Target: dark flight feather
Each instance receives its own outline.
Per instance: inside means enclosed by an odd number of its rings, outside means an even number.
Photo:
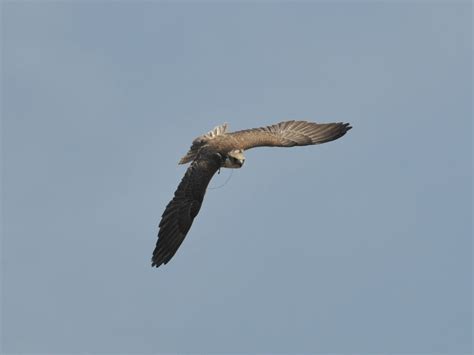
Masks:
[[[221,158],[216,154],[203,154],[193,161],[187,170],[172,199],[167,206],[163,214],[159,227],[158,240],[152,258],[152,265],[157,267],[168,262],[173,256],[183,241],[200,209],[207,187],[214,174],[219,168],[221,164]]]

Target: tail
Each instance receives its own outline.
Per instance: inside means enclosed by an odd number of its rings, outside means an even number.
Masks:
[[[188,163],[192,161],[196,158],[199,151],[202,146],[206,144],[209,140],[213,139],[218,136],[226,133],[227,129],[227,123],[217,126],[212,130],[207,133],[196,138],[193,142],[189,150],[186,155],[181,158],[178,164],[184,164]]]

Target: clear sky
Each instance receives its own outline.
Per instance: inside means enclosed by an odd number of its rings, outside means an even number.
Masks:
[[[2,344],[4,353],[173,353],[177,352],[302,353],[472,353],[472,67],[472,6],[469,1],[296,2],[104,2],[2,1],[2,262]],[[199,215],[183,245],[170,263],[156,270],[149,266],[160,217],[186,168],[176,165],[195,137],[226,121],[233,130],[262,126],[290,119],[350,122],[354,128],[344,138],[324,145],[286,149],[258,149],[246,152],[246,163],[223,188],[209,190]],[[227,169],[210,183],[215,187],[224,184],[230,173]]]

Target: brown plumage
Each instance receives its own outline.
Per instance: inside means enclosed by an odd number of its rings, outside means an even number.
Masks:
[[[243,151],[256,147],[287,147],[311,145],[325,143],[339,138],[352,128],[349,123],[333,123],[321,124],[303,121],[286,121],[274,125],[229,133],[227,133],[227,124],[219,126],[206,134],[196,138],[187,154],[180,160],[180,164],[192,162],[187,170],[172,199],[167,206],[163,214],[159,227],[158,240],[152,258],[152,266],[158,266],[168,263],[183,241],[200,209],[207,187],[212,177],[221,167],[234,168],[240,168],[244,162]]]

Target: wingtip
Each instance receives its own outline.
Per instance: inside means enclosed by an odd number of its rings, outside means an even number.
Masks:
[[[161,265],[165,263],[163,261],[159,261],[152,259],[151,263],[151,267],[153,268],[157,268],[161,266]]]
[[[160,251],[156,248],[155,247],[151,260],[151,267],[157,268],[161,266],[162,265],[166,265],[170,260],[171,258],[168,253],[167,255],[166,253],[164,254],[162,248]]]

